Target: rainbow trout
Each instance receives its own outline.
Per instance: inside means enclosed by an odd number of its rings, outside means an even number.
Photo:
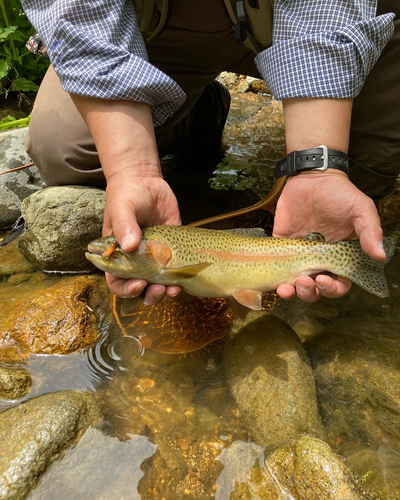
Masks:
[[[329,272],[349,279],[369,292],[380,297],[387,297],[389,292],[384,267],[395,251],[397,238],[390,237],[384,238],[384,247],[387,257],[385,263],[372,260],[362,249],[358,240],[329,243],[319,233],[312,233],[302,238],[282,238],[270,237],[261,229],[214,230],[184,226],[155,226],[143,230],[141,243],[134,252],[124,252],[113,237],[100,238],[90,243],[86,256],[97,268],[123,278],[138,278],[165,285],[180,285],[187,293],[201,297],[232,297],[243,306],[256,310],[261,309],[262,292],[274,290],[281,284],[294,284],[300,276]]]

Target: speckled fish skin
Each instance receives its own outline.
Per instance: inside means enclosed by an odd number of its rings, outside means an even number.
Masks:
[[[112,256],[105,260],[98,255],[85,254],[99,268],[125,278],[141,278],[153,283],[180,285],[188,293],[203,297],[234,297],[242,304],[255,309],[259,308],[258,304],[244,297],[245,292],[257,292],[260,299],[262,292],[274,290],[281,284],[294,284],[301,275],[315,275],[322,272],[329,272],[349,279],[366,290],[380,297],[388,297],[388,286],[384,273],[384,267],[395,251],[396,238],[390,237],[384,239],[384,247],[387,257],[386,262],[377,262],[364,253],[358,241],[345,241],[329,243],[319,234],[313,233],[303,238],[282,238],[268,237],[262,229],[248,229],[223,231],[184,226],[154,226],[143,231],[141,246],[137,251],[125,253],[118,246]],[[99,239],[89,245],[89,252],[103,253],[115,239]]]

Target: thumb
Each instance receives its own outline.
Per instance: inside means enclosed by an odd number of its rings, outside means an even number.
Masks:
[[[354,225],[356,233],[359,238],[362,249],[372,258],[379,261],[383,261],[387,258],[383,246],[383,233],[379,217],[375,206],[374,204],[373,209],[364,211],[366,212],[356,220]]]
[[[128,252],[133,250],[138,247],[142,236],[141,230],[134,215],[131,210],[125,210],[121,207],[119,208],[118,216],[113,216],[113,232],[115,237],[123,250]]]

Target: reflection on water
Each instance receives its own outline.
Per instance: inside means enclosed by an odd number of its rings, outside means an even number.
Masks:
[[[246,484],[246,493],[232,498],[263,498],[259,485],[268,481],[274,486],[274,498],[288,500],[295,498],[276,478],[274,472],[264,460],[269,451],[254,443],[229,389],[225,376],[223,356],[223,336],[233,319],[227,305],[217,304],[212,316],[206,303],[191,301],[192,315],[175,313],[176,325],[166,322],[165,312],[148,310],[148,316],[135,317],[135,311],[120,303],[114,305],[114,320],[105,321],[99,341],[91,349],[66,356],[32,356],[25,362],[33,380],[31,391],[23,400],[50,392],[68,389],[93,392],[107,407],[106,420],[102,429],[92,428],[85,433],[76,447],[67,451],[62,459],[51,466],[29,498],[36,499],[64,498],[105,499],[229,499],[241,483]],[[397,252],[388,270],[392,296],[384,301],[354,287],[349,296],[338,301],[325,301],[309,306],[297,303],[279,305],[276,312],[289,322],[304,341],[312,365],[317,386],[318,403],[330,446],[342,455],[367,485],[375,486],[387,499],[400,498],[400,419],[399,282],[400,256]],[[265,106],[256,101],[235,98],[225,136],[228,157],[211,174],[207,189],[229,190],[240,184],[240,192],[252,192],[255,201],[265,193],[258,192],[259,186],[272,184],[272,167],[282,150],[282,118],[277,103],[270,102]],[[34,273],[27,282],[19,284],[0,283],[0,306],[11,297],[19,298],[57,282],[60,278]],[[391,233],[400,231],[398,217],[390,217],[399,204],[386,202],[384,220]],[[265,122],[269,119],[268,140],[259,132],[260,124]],[[206,336],[187,336],[192,331],[203,332]],[[4,343],[0,348],[9,349],[19,347]],[[213,213],[192,216],[195,220]],[[209,197],[213,202],[219,197],[212,193]],[[1,408],[6,408],[11,404],[4,401]],[[191,206],[187,198],[182,206]]]

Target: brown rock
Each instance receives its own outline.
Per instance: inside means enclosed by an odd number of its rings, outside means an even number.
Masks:
[[[58,285],[37,292],[29,296],[13,301],[13,307],[3,324],[3,340],[15,340],[23,349],[36,354],[68,354],[94,344],[99,337],[98,324],[99,320],[95,310],[105,299],[107,292],[104,278],[97,276],[81,276],[62,280]]]
[[[225,467],[216,484],[224,492],[230,493],[229,498],[233,500],[249,500],[256,498],[263,500],[281,500],[285,499],[302,500],[371,500],[375,498],[364,486],[360,485],[357,477],[331,449],[325,442],[310,436],[304,436],[274,451],[264,459],[265,450],[255,444],[237,441],[219,457]]]
[[[24,368],[20,367],[0,366],[0,398],[11,400],[19,399],[27,395],[30,391],[32,383],[32,378],[29,372]]]
[[[258,444],[264,446],[275,446],[306,433],[321,437],[323,432],[318,411],[314,379],[307,355],[301,342],[292,328],[279,318],[271,314],[250,313],[245,321],[237,321],[232,328],[231,333],[227,338],[224,353],[227,381],[253,440]]]
[[[17,239],[4,247],[0,247],[0,279],[6,277],[15,275],[21,273],[32,273],[36,270],[31,263],[19,252],[18,248],[18,244]]]

